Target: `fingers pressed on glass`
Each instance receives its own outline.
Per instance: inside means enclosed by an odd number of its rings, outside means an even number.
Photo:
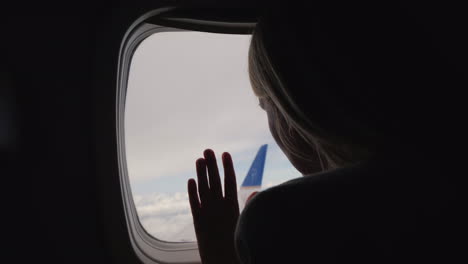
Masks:
[[[209,198],[209,189],[207,177],[206,166],[206,161],[202,158],[201,158],[196,161],[196,167],[198,183],[198,189],[201,203],[204,204],[202,203],[208,202]]]
[[[200,207],[200,203],[197,190],[197,185],[195,180],[193,179],[189,179],[188,184],[188,188],[189,200],[193,217],[195,222],[198,216]]]
[[[224,182],[225,198],[233,201],[237,201],[237,186],[236,182],[235,171],[233,165],[232,158],[229,153],[225,152],[227,153],[223,153],[222,157],[224,170]]]
[[[210,149],[208,149],[204,151],[204,156],[205,158],[208,171],[209,183],[210,190],[212,195],[213,195],[213,198],[218,199],[222,197],[221,181],[220,180],[219,173],[214,152]]]

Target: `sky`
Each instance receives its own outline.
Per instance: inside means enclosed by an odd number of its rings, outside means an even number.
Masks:
[[[263,181],[264,189],[294,178],[300,177],[300,173],[292,166],[276,144],[269,131],[266,113],[258,105],[258,101],[250,86],[247,69],[247,58],[250,35],[231,35],[200,32],[165,32],[154,34],[143,41],[136,50],[131,62],[127,92],[125,115],[125,139],[127,163],[132,192],[140,220],[145,229],[156,238],[166,241],[195,241],[193,226],[186,190],[188,178],[195,178],[195,160],[201,156],[205,148],[212,148],[220,161],[222,152],[228,152],[232,155],[236,172],[238,185],[241,184],[260,146],[264,144],[269,144],[266,160]],[[219,162],[221,176],[223,168]]]

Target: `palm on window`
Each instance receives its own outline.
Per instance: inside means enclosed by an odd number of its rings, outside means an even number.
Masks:
[[[213,151],[208,149],[204,151],[204,158],[197,159],[196,164],[198,186],[194,179],[188,180],[188,189],[189,197],[200,255],[203,264],[238,263],[234,243],[234,234],[239,214],[239,206],[237,196],[237,187],[234,169],[231,156],[227,153],[223,153],[222,158],[225,173],[224,178],[224,186],[225,194],[223,198],[220,178],[215,156]]]

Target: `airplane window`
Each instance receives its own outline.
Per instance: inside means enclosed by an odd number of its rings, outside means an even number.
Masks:
[[[159,240],[170,242],[183,242],[196,241],[187,193],[187,179],[196,178],[195,169],[195,159],[202,157],[203,149],[210,148],[214,150],[219,162],[222,152],[231,152],[234,161],[239,189],[266,188],[300,176],[299,172],[292,166],[276,144],[269,131],[266,113],[258,105],[258,101],[251,89],[247,71],[247,58],[250,36],[182,31],[156,33],[145,39],[136,49],[131,61],[125,107],[125,142],[128,172],[131,188],[140,222],[149,234]],[[219,163],[221,176],[223,166]]]

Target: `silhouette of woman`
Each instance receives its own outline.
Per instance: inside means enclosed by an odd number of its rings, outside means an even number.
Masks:
[[[434,109],[435,102],[442,103],[447,99],[427,87],[452,87],[460,78],[455,76],[457,71],[434,49],[433,40],[418,21],[397,4],[388,5],[365,1],[324,1],[320,3],[295,2],[272,7],[263,12],[253,32],[249,53],[249,74],[252,87],[268,117],[270,130],[275,140],[294,166],[305,176],[259,193],[248,204],[240,217],[234,168],[230,153],[222,153],[225,193],[223,197],[214,151],[206,149],[203,157],[196,161],[198,185],[194,179],[188,180],[188,191],[202,264],[223,263],[337,263],[358,260],[363,263],[421,262],[424,249],[437,248],[440,255],[430,254],[432,258],[447,258],[448,246],[443,246],[436,239],[447,239],[451,233],[432,228],[431,238],[423,228],[441,223],[441,212],[452,213],[447,205],[455,200],[452,186],[437,176],[444,164],[432,154],[443,150],[445,145],[431,139],[444,135],[448,123],[441,109]],[[307,244],[295,243],[301,237],[307,237]],[[404,254],[411,255],[403,261]],[[439,126],[433,126],[436,119]]]

